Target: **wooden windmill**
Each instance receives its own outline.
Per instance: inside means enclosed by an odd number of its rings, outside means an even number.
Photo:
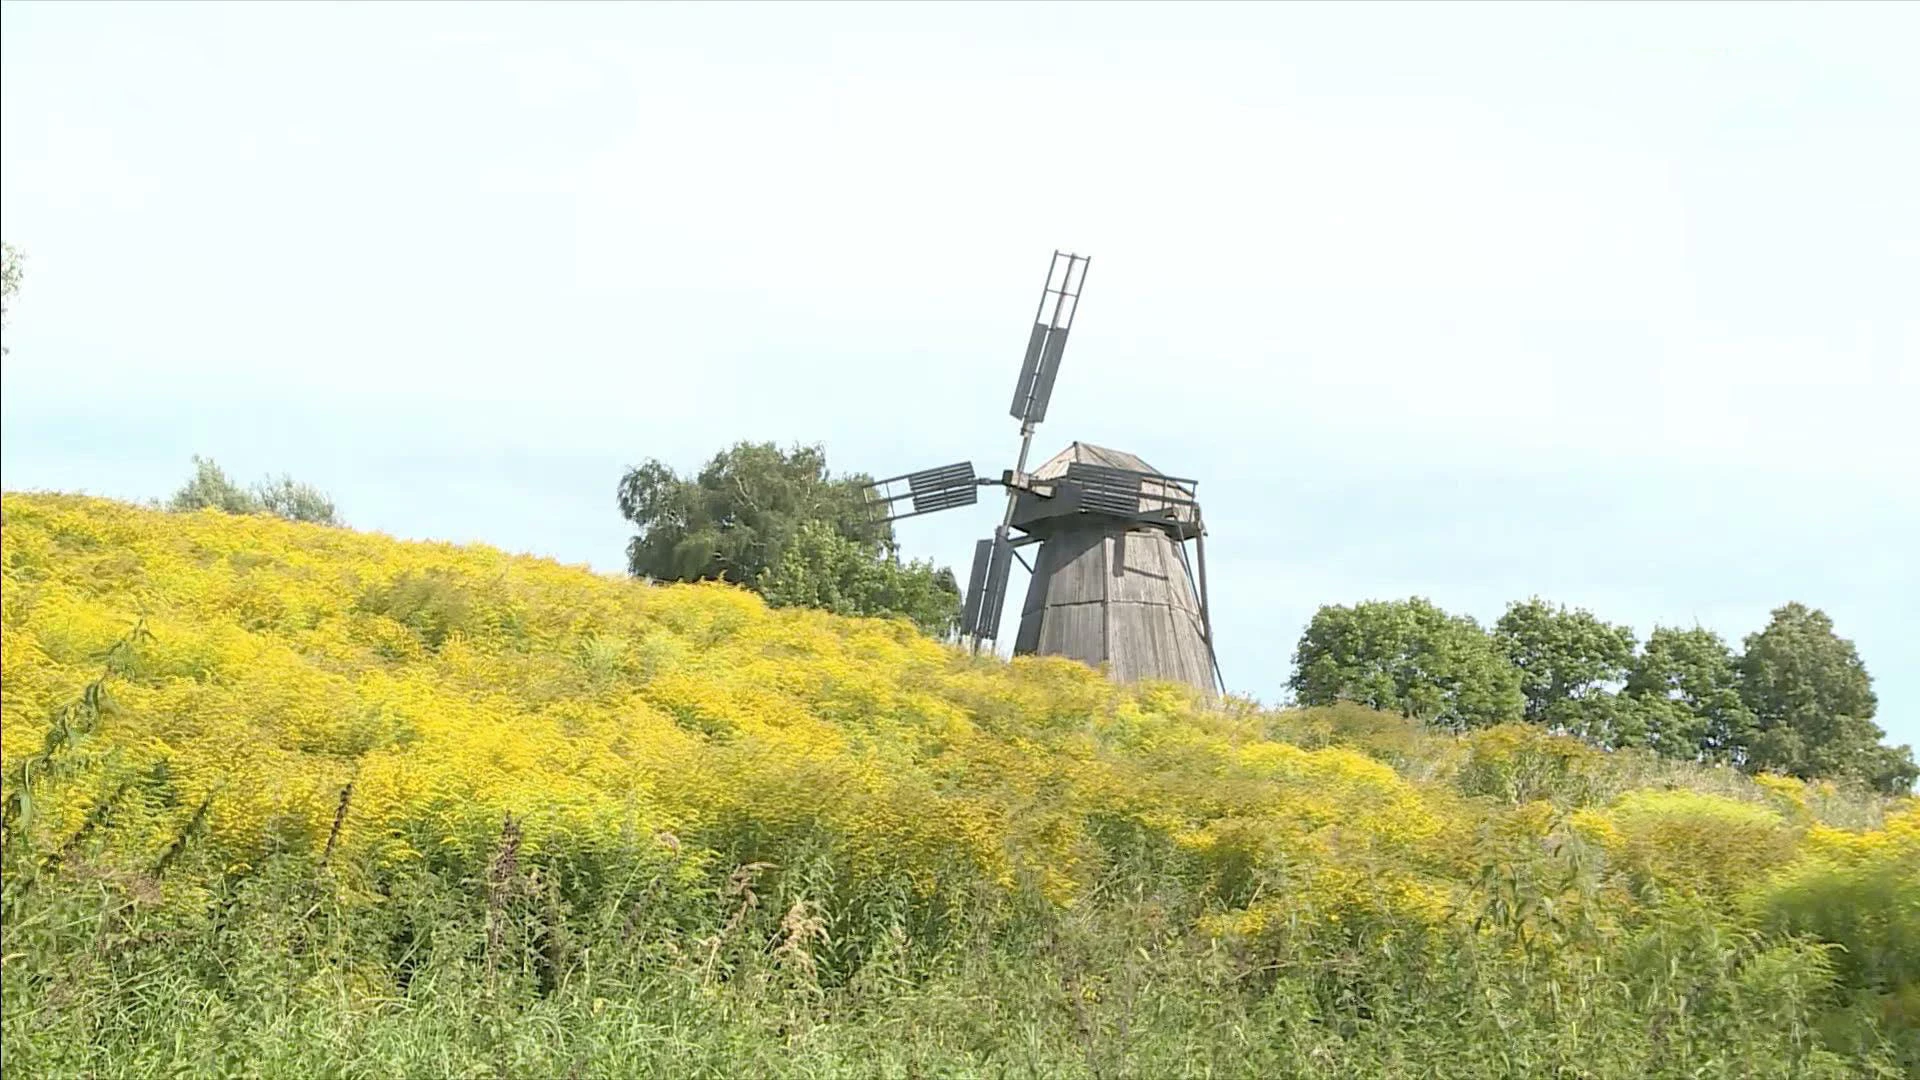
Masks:
[[[1165,475],[1132,454],[1076,441],[1029,473],[1026,469],[1034,433],[1046,412],[1090,259],[1055,251],[1016,387],[1010,415],[1020,422],[1021,445],[1014,467],[997,478],[978,478],[970,461],[878,480],[867,491],[874,520],[888,522],[977,503],[979,487],[999,484],[1009,493],[1004,516],[992,536],[977,542],[959,630],[973,648],[997,639],[1013,560],[1018,559],[1031,575],[1013,651],[1017,655],[1060,655],[1100,667],[1119,682],[1153,679],[1185,683],[1210,692],[1223,687],[1213,646],[1205,573],[1205,531],[1194,480]],[[1030,565],[1017,549],[1038,545]]]

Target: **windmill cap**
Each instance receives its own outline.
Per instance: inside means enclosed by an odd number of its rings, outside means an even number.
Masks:
[[[1032,474],[1037,479],[1050,479],[1064,476],[1070,465],[1078,463],[1097,465],[1156,475],[1164,474],[1134,454],[1082,442],[1076,441],[1035,469]]]

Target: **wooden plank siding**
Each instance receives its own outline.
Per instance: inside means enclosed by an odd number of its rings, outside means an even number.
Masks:
[[[1149,679],[1181,682],[1211,691],[1215,685],[1197,600],[1171,536],[1153,528],[1131,529],[1089,514],[1083,526],[1063,530],[1041,544],[1023,610],[1014,652],[1065,656],[1107,669],[1109,676],[1123,683]]]

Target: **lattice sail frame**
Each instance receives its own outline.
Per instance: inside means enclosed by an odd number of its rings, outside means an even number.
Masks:
[[[888,523],[920,515],[977,503],[980,481],[970,460],[870,482],[865,491],[869,519],[875,524]]]
[[[1010,415],[1027,427],[1036,426],[1044,420],[1068,336],[1076,313],[1090,258],[1055,251],[1016,384]]]

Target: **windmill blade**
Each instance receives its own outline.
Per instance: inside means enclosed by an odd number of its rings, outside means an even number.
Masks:
[[[975,504],[978,499],[979,481],[970,460],[875,481],[864,489],[869,519],[873,524],[882,524],[937,511]]]
[[[1028,428],[1043,422],[1091,258],[1055,251],[1016,386],[1010,414]]]
[[[975,636],[979,623],[979,614],[982,604],[984,587],[994,542],[990,538],[977,541],[963,601],[960,629],[962,635],[968,637]]]
[[[1004,530],[999,530],[994,537],[977,541],[962,611],[961,634],[980,640],[996,640],[1005,598],[1013,550]]]

